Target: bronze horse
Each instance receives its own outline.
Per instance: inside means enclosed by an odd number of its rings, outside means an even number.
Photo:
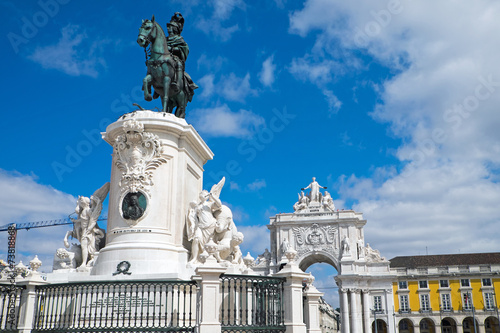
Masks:
[[[163,112],[167,112],[172,113],[174,107],[176,107],[175,116],[181,118],[185,118],[185,113],[186,105],[190,96],[186,90],[181,87],[178,89],[172,89],[171,84],[174,80],[175,72],[175,65],[173,57],[168,48],[166,35],[161,27],[155,20],[154,15],[151,20],[143,20],[137,40],[138,44],[146,49],[150,44],[150,54],[146,53],[147,74],[143,80],[143,85],[144,97],[146,101],[150,101],[154,98],[161,96]],[[154,95],[151,97],[151,85],[154,89]]]

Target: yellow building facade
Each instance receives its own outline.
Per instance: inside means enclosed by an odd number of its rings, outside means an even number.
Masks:
[[[500,296],[496,291],[500,291],[500,253],[479,253],[477,254],[442,255],[398,257],[391,259],[391,272],[397,277],[393,283],[394,310],[393,308],[394,325],[400,333],[500,333],[499,324],[499,310]]]

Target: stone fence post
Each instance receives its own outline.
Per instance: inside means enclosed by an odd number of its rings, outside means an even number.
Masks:
[[[323,293],[318,291],[311,283],[306,289],[304,293],[305,297],[305,319],[307,327],[307,333],[321,333],[320,322],[320,309],[319,300]]]
[[[295,250],[289,249],[286,254],[289,261],[283,269],[274,275],[276,277],[283,277],[287,279],[284,285],[284,296],[285,318],[286,333],[306,333],[306,325],[304,324],[303,305],[303,295],[302,291],[303,285],[303,280],[309,278],[310,274],[302,271],[293,260],[296,254]]]
[[[34,272],[29,276],[21,280],[17,281],[16,286],[26,286],[22,293],[21,298],[19,313],[18,330],[19,333],[30,333],[32,329],[33,324],[36,311],[36,292],[35,290],[36,286],[49,284],[43,280],[38,272]]]
[[[221,286],[220,275],[224,273],[227,270],[219,264],[213,256],[210,256],[203,265],[197,267],[195,271],[201,281],[201,301],[199,313],[201,320],[199,329],[199,333],[220,333],[221,331],[220,309],[221,305]]]

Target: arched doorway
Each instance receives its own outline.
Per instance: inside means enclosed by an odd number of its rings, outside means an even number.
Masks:
[[[399,333],[414,333],[414,326],[412,322],[408,319],[401,319],[398,325],[398,329]]]
[[[468,317],[463,320],[462,325],[463,329],[463,333],[476,333],[475,327],[479,326],[478,325],[477,320],[474,326],[474,321],[472,317]]]
[[[457,326],[455,320],[451,318],[447,317],[447,318],[442,319],[441,323],[442,333],[457,333]]]
[[[486,317],[484,324],[486,333],[500,333],[498,318],[491,316],[487,318]]]
[[[427,318],[425,318],[421,320],[419,325],[420,327],[420,333],[436,333],[435,330],[435,326],[433,321]]]
[[[387,326],[386,322],[381,319],[377,319],[377,324],[375,327],[375,320],[372,324],[372,333],[387,333]]]

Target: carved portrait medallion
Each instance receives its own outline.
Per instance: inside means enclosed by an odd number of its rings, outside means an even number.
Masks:
[[[128,224],[132,226],[136,224],[144,215],[146,211],[148,201],[146,196],[141,192],[129,192],[123,197],[121,205],[121,214]]]

